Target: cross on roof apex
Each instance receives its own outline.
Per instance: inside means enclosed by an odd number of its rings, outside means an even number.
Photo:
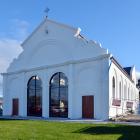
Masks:
[[[46,14],[46,19],[48,16],[48,12],[51,10],[47,7],[44,11]]]

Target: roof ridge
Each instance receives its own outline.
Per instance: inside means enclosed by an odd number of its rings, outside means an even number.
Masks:
[[[60,24],[58,25],[71,29],[75,31],[77,31],[78,28],[73,27],[69,25],[58,22],[47,18],[44,18],[46,19],[42,19],[44,20],[31,32],[23,42],[24,43],[21,43],[22,48],[24,45],[31,37],[44,23],[48,21],[49,22],[56,24]]]

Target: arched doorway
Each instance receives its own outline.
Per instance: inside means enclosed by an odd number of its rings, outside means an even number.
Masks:
[[[42,83],[41,79],[37,76],[33,76],[33,78],[32,76],[28,82],[27,89],[27,115],[30,116],[42,116]]]
[[[62,117],[67,118],[68,116],[68,80],[65,74],[61,72],[57,72],[59,73],[56,73],[51,77],[50,82],[50,98],[49,111],[50,117]]]

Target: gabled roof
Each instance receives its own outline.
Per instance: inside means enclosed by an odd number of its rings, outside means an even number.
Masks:
[[[101,47],[100,43],[99,43],[95,41],[88,41],[85,37],[80,34],[81,29],[79,28],[74,28],[70,26],[63,24],[50,20],[46,17],[41,23],[33,32],[23,43],[22,45],[23,49],[23,52],[19,55],[17,59],[14,59],[7,70],[7,72],[23,71],[31,69],[36,68],[61,64],[69,62],[74,62],[95,57],[95,58],[99,56],[106,55],[108,54],[108,50]]]
[[[38,28],[35,28],[33,32],[25,39],[21,45],[23,48],[24,45],[33,35],[34,34],[38,31],[43,24],[45,24],[46,21],[47,23],[47,21],[52,23],[57,24],[66,28],[68,28],[72,30],[76,31],[79,29],[62,23],[51,20],[47,18],[46,18],[39,24],[40,25],[36,27]]]
[[[122,71],[122,73],[132,82],[134,82],[131,77],[127,72],[119,63],[113,56],[109,59]],[[131,70],[130,69],[130,71],[131,71]]]

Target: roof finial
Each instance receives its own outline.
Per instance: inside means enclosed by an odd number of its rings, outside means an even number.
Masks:
[[[48,16],[48,12],[51,10],[47,7],[44,11],[46,14],[46,19]]]

